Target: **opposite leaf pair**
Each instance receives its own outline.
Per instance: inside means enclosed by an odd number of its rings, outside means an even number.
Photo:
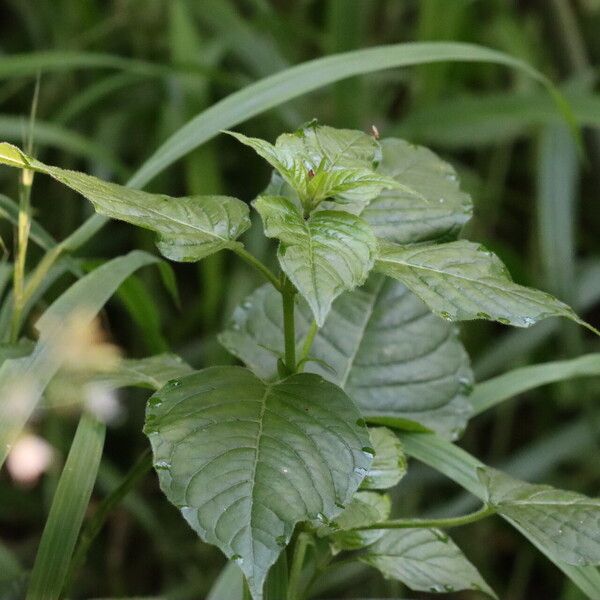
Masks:
[[[447,241],[456,235],[471,213],[470,199],[459,190],[455,171],[428,151],[399,140],[384,140],[381,145],[383,162],[371,161],[383,177],[377,194],[355,182],[354,195],[349,199],[334,188],[320,190],[316,196],[307,196],[314,161],[318,161],[322,172],[337,172],[340,151],[352,156],[354,149],[367,168],[367,147],[376,155],[378,142],[364,133],[322,127],[312,124],[296,133],[281,135],[273,147],[265,141],[234,134],[244,143],[252,147],[275,167],[287,185],[274,181],[254,203],[263,220],[266,235],[279,240],[278,258],[282,269],[309,304],[319,327],[323,325],[333,302],[340,294],[363,284],[372,268],[400,281],[424,301],[435,314],[449,320],[488,319],[525,328],[548,316],[563,316],[585,325],[569,307],[548,294],[514,284],[499,258],[476,244],[461,240],[431,246],[431,242]],[[305,166],[292,169],[291,156]]]

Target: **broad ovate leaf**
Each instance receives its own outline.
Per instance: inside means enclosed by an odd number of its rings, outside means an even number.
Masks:
[[[517,480],[499,471],[489,468],[478,469],[479,479],[487,489],[487,502],[517,528],[523,532],[555,560],[577,566],[600,565],[600,499],[587,497],[574,492],[557,489],[547,485],[532,484]]]
[[[152,230],[158,234],[157,246],[162,254],[171,260],[187,262],[197,261],[222,249],[234,249],[242,245],[235,240],[250,226],[248,206],[236,198],[221,196],[172,197],[160,194],[152,194],[104,181],[86,174],[47,165],[21,152],[18,148],[5,143],[0,145],[0,163],[15,167],[27,168],[48,175],[87,198],[99,214]]]
[[[323,326],[315,337],[309,356],[317,360],[305,364],[305,370],[315,372],[344,388],[358,405],[365,416],[393,426],[417,424],[454,439],[464,427],[472,411],[466,397],[471,388],[473,380],[468,357],[460,340],[455,326],[434,315],[422,302],[403,285],[374,273],[363,287],[344,294],[335,301]],[[271,285],[264,285],[251,294],[234,312],[226,330],[218,337],[223,345],[266,380],[277,376],[276,362],[283,345],[281,298]],[[296,308],[296,330],[298,349],[300,349],[312,319],[311,311],[304,301],[298,301]]]
[[[342,513],[336,518],[334,523],[321,526],[317,531],[318,537],[327,537],[334,555],[343,550],[357,550],[365,547],[375,542],[385,534],[385,530],[375,529],[359,529],[374,525],[388,519],[391,511],[391,500],[388,495],[367,491],[358,491]]]
[[[378,238],[401,244],[407,244],[435,240],[444,240],[455,238],[463,226],[472,217],[472,203],[469,195],[460,190],[458,178],[454,169],[427,148],[416,146],[400,139],[391,138],[381,141],[383,159],[377,171],[393,178],[397,182],[398,186],[383,191],[358,213],[370,224]]]
[[[319,125],[313,122],[293,133],[279,136],[274,145],[264,140],[248,137],[238,133],[228,132],[239,141],[252,148],[273,167],[278,171],[281,176],[298,194],[307,213],[322,201],[328,198],[335,198],[341,202],[357,202],[364,204],[376,196],[385,188],[396,187],[397,183],[390,176],[374,171],[381,157],[380,146],[374,138],[360,131],[339,129]]]
[[[154,452],[154,461],[163,491],[203,540],[219,547],[229,558],[236,560],[245,575],[254,599],[260,599],[267,572],[289,541],[296,523],[316,519],[327,522],[336,517],[352,497],[370,467],[369,435],[352,400],[338,387],[313,374],[298,374],[273,384],[266,383],[243,367],[214,367],[170,382],[149,400],[145,428]]]
[[[448,536],[439,530],[432,529],[410,528],[387,531],[360,559],[360,560],[376,568],[386,577],[399,580],[413,590],[431,592],[446,593],[464,590],[479,590],[496,599],[495,594],[472,564]]]
[[[361,485],[361,489],[372,490],[383,490],[391,488],[398,484],[407,472],[407,459],[400,441],[394,432],[385,427],[374,427],[368,429],[374,453],[374,457],[368,472]]]
[[[549,294],[514,283],[502,262],[493,254],[476,243],[462,240],[438,245],[401,246],[396,244],[381,242],[375,269],[403,283],[425,302],[433,312],[447,320],[487,319],[520,327],[528,327],[545,318],[558,316],[565,317],[591,328],[578,318],[572,309]]]
[[[308,303],[318,324],[322,326],[334,299],[344,292],[363,284],[374,263],[377,244],[369,225],[354,215],[340,211],[318,211],[305,220],[297,207],[285,197],[261,196],[255,200],[254,205],[262,218],[266,236],[279,239],[278,258],[282,269]]]

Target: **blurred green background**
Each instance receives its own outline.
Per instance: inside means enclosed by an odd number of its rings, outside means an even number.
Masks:
[[[456,167],[477,208],[468,236],[486,244],[504,259],[516,281],[550,291],[573,306],[593,325],[600,323],[600,89],[600,0],[1,0],[0,5],[0,139],[22,144],[43,50],[63,51],[65,59],[86,52],[127,58],[128,63],[64,70],[49,65],[42,69],[34,140],[37,157],[47,162],[123,182],[170,135],[194,115],[247,84],[305,60],[347,50],[408,41],[456,40],[486,45],[525,60],[559,83],[584,131],[584,150],[579,152],[546,92],[524,74],[491,64],[453,63],[385,71],[341,82],[287,103],[237,127],[244,133],[269,139],[314,117],[327,124],[369,130],[374,123],[383,137],[398,136],[429,146]],[[201,543],[158,489],[155,474],[149,474],[110,517],[72,588],[72,598],[154,596],[178,599],[205,598],[224,561],[217,551]],[[473,420],[461,443],[473,454],[524,479],[544,482],[596,496],[600,485],[598,379],[542,387]],[[102,323],[127,356],[140,357],[171,349],[197,367],[233,361],[218,344],[215,337],[237,303],[260,282],[245,266],[223,252],[196,265],[174,265],[182,300],[181,310],[174,306],[156,272],[148,269],[130,279],[107,306]],[[496,519],[461,528],[454,538],[504,600],[540,598],[574,600],[583,597],[560,572],[510,528]],[[40,412],[29,427],[55,447],[57,460],[35,485],[17,485],[5,471],[0,476],[0,539],[24,568],[30,568],[77,418],[67,411]],[[600,350],[599,342],[566,322],[549,319],[528,330],[514,330],[481,321],[462,327],[478,381],[518,366]],[[149,189],[175,195],[225,193],[250,201],[267,183],[270,171],[258,157],[224,135],[193,151],[150,183]],[[121,393],[122,417],[110,428],[91,509],[119,480],[148,444],[141,431],[146,394],[130,391]],[[396,515],[457,515],[475,506],[470,498],[429,470],[413,462],[408,475],[395,492]],[[87,202],[46,178],[37,177],[33,189],[34,215],[55,238],[63,239],[91,213]],[[433,598],[432,594],[407,593],[399,584],[382,580],[375,572],[355,565],[322,579],[316,598],[389,597]],[[155,253],[152,234],[112,221],[78,253],[96,262],[139,247]],[[245,243],[267,262],[273,259],[270,246],[251,230]],[[52,284],[43,301],[47,304],[74,281],[64,274]],[[15,172],[0,170],[0,190],[15,198]],[[10,253],[13,233],[9,221],[1,221],[0,234]],[[452,599],[477,599],[475,591],[447,595]]]

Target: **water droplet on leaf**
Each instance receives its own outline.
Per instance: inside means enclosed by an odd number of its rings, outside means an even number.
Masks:
[[[158,407],[162,404],[162,400],[161,398],[156,396],[152,396],[148,401],[148,406],[154,408],[154,407]]]
[[[365,447],[362,447],[362,451],[371,458],[374,456],[375,456],[375,450],[371,447],[367,446],[363,446]]]

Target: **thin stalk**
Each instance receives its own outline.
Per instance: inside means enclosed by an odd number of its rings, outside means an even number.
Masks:
[[[315,320],[313,320],[309,330],[304,341],[301,353],[299,364],[301,365],[307,362],[308,357],[315,337],[318,331],[318,326]]]
[[[81,534],[78,546],[71,561],[66,589],[73,583],[75,574],[85,561],[89,548],[103,527],[109,514],[113,510],[152,467],[152,463],[150,451],[146,450],[116,488],[103,500],[93,517],[88,521]]]
[[[289,373],[295,373],[297,369],[296,356],[295,323],[295,301],[294,303],[295,290],[288,278],[284,278],[281,291],[282,295],[283,310],[284,330],[285,365]]]
[[[495,508],[485,505],[477,511],[463,516],[437,519],[398,519],[381,522],[373,525],[357,528],[358,531],[363,530],[418,528],[435,528],[446,529],[466,525],[483,519],[496,513]]]
[[[307,549],[311,542],[311,537],[308,533],[304,532],[299,534],[296,542],[289,575],[288,586],[288,600],[301,600],[301,593],[300,586],[302,571]]]
[[[240,246],[235,248],[233,251],[248,264],[261,273],[277,290],[282,291],[281,285],[279,280],[273,272],[265,265],[262,262]]]
[[[21,316],[26,302],[25,291],[25,270],[28,244],[31,225],[31,189],[33,184],[34,172],[28,169],[22,169],[19,184],[19,210],[17,227],[16,252],[13,275],[14,303],[10,335],[11,341],[15,342],[18,338],[21,324]],[[25,146],[26,151],[29,155],[33,155],[33,146],[34,126],[39,96],[40,82],[40,75],[38,71],[30,113],[28,131]]]
[[[33,181],[33,171],[23,169],[19,187],[19,208],[16,246],[15,250],[16,254],[13,275],[14,299],[14,306],[11,324],[11,341],[14,342],[18,339],[21,321],[21,316],[25,303],[25,269],[28,243],[31,223],[31,206],[30,202],[31,188]]]
[[[244,577],[243,584],[243,600],[252,600],[252,596],[247,582],[245,578]]]
[[[265,584],[264,597],[265,600],[285,600],[288,594],[288,575],[287,556],[285,550],[281,552],[281,553],[276,562],[270,570]]]

